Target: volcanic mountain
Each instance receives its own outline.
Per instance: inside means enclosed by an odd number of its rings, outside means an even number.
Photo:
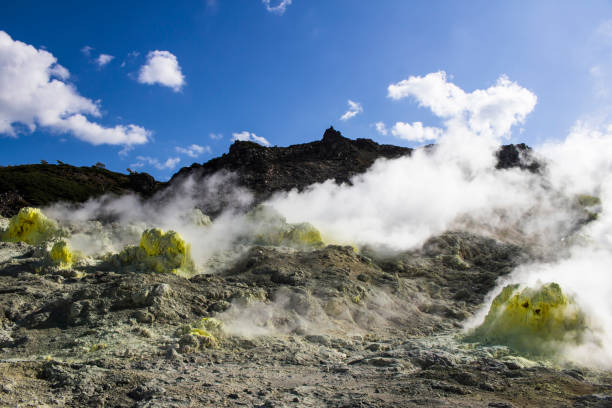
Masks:
[[[265,147],[249,141],[236,141],[229,147],[229,152],[202,164],[196,163],[180,169],[167,183],[157,181],[145,172],[118,173],[106,169],[100,164],[89,167],[76,167],[60,162],[56,165],[47,163],[0,167],[0,215],[12,216],[21,208],[27,206],[43,207],[58,201],[80,203],[92,198],[106,194],[120,194],[135,193],[148,198],[158,191],[176,186],[188,177],[192,177],[198,182],[218,172],[232,173],[237,184],[255,193],[255,203],[261,202],[277,191],[301,190],[310,185],[332,179],[339,183],[349,183],[353,176],[363,173],[379,158],[391,159],[411,154],[415,149],[377,143],[370,139],[359,138],[354,140],[345,137],[338,131],[331,127],[325,131],[321,140],[284,147]],[[502,146],[498,152],[498,168],[518,167],[536,172],[541,165],[531,159],[531,149],[524,144]],[[217,209],[210,209],[213,216]],[[434,145],[424,147],[431,149]]]

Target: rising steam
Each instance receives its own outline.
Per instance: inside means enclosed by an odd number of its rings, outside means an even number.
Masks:
[[[302,191],[278,193],[264,204],[281,214],[264,244],[293,245],[297,240],[365,246],[387,251],[403,251],[420,247],[427,239],[450,229],[465,229],[506,241],[527,243],[538,261],[521,267],[505,278],[491,294],[482,311],[468,326],[475,327],[481,325],[494,298],[510,283],[535,288],[555,282],[561,292],[571,297],[587,327],[578,341],[567,342],[562,348],[572,362],[595,363],[586,357],[596,350],[609,358],[599,359],[598,364],[612,365],[612,284],[609,270],[612,260],[612,128],[600,130],[579,122],[563,142],[550,141],[534,149],[536,158],[545,165],[539,174],[519,169],[495,169],[496,152],[514,127],[523,123],[538,101],[533,93],[502,76],[491,88],[468,93],[448,81],[444,73],[439,72],[420,77],[413,77],[389,86],[389,97],[397,100],[410,97],[440,117],[444,124],[435,147],[415,150],[411,156],[391,160],[379,159],[367,173],[353,177],[350,184],[338,185],[331,181],[313,185]],[[118,253],[130,245],[138,246],[143,232],[150,227],[177,231],[191,247],[195,272],[210,273],[225,268],[259,238],[261,244],[262,222],[257,212],[245,213],[254,199],[251,193],[235,185],[230,174],[217,174],[200,185],[189,179],[152,201],[145,202],[136,196],[108,197],[92,200],[78,207],[58,205],[45,209],[45,213],[71,231],[66,246],[85,254]],[[227,325],[238,333],[242,331],[257,332],[240,323],[245,315],[231,310],[225,315],[237,317]],[[212,222],[194,209],[201,207],[204,196],[207,208],[215,208],[219,214]],[[273,315],[273,304],[258,303],[254,314]],[[285,305],[286,296],[276,302]]]

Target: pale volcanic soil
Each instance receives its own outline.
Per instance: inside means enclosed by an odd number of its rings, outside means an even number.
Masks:
[[[610,372],[557,362],[553,359],[520,354],[506,346],[467,341],[463,324],[480,311],[499,278],[533,257],[529,248],[463,232],[448,232],[430,239],[420,249],[385,255],[345,246],[325,245],[297,248],[289,245],[253,243],[236,252],[228,263],[219,261],[212,273],[198,273],[190,277],[125,268],[107,257],[76,263],[69,268],[47,267],[47,254],[42,247],[18,242],[0,242],[0,402],[1,406],[202,407],[410,407],[414,406],[473,407],[573,406],[580,407],[612,407],[612,376]]]

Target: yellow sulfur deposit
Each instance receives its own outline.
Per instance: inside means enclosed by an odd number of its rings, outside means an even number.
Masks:
[[[55,222],[49,219],[37,208],[25,207],[20,210],[19,213],[11,218],[9,224],[8,229],[2,233],[2,240],[13,242],[24,242],[33,245],[37,245],[49,239],[58,232],[58,228]]]
[[[223,334],[222,330],[223,326],[222,322],[214,318],[203,318],[196,323],[184,325],[177,330],[176,335],[182,338],[179,342],[187,350],[196,350],[206,348],[215,348],[219,346],[219,338],[221,338]]]
[[[165,232],[157,228],[145,230],[142,234],[139,247],[127,247],[118,255],[119,261],[123,264],[132,265],[139,264],[144,268],[160,273],[191,274],[195,272],[195,266],[190,254],[190,247],[177,232],[173,231]]]
[[[311,246],[322,246],[324,245],[319,231],[315,227],[308,223],[302,223],[298,224],[293,224],[288,232],[286,232],[284,238],[286,241],[298,244],[303,244]]]
[[[263,245],[273,245],[277,246],[282,245],[304,247],[320,247],[324,245],[320,232],[315,227],[308,223],[289,224],[282,215],[272,208],[264,205],[260,205],[251,211],[247,216],[247,220],[252,224],[254,232],[253,240],[256,244]]]
[[[536,288],[525,288],[521,290],[518,285],[507,285],[494,300],[489,311],[482,325],[475,329],[468,337],[485,343],[506,345],[520,352],[531,354],[553,354],[558,351],[560,345],[570,343],[576,344],[581,342],[582,336],[586,328],[584,315],[572,299],[567,297],[557,283],[549,283]]]
[[[63,267],[71,267],[74,257],[74,256],[67,243],[63,240],[62,240],[55,243],[52,248],[50,252],[50,257],[53,262],[54,263]]]
[[[191,326],[190,333],[196,335],[204,337],[210,337],[214,338],[220,334],[223,326],[222,322],[214,318],[203,318],[196,324]]]

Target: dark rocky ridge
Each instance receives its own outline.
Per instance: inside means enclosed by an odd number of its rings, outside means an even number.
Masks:
[[[198,181],[221,171],[228,171],[236,174],[238,185],[248,188],[256,194],[256,203],[264,200],[274,193],[280,191],[288,191],[296,188],[300,191],[310,185],[332,179],[339,183],[350,183],[351,177],[365,172],[379,158],[393,159],[411,154],[415,149],[391,145],[379,144],[369,139],[360,138],[353,140],[345,137],[331,126],[325,132],[321,140],[303,144],[292,145],[287,147],[265,147],[255,143],[246,141],[237,141],[230,146],[229,152],[202,164],[195,163],[178,171],[170,180],[169,187],[192,175]],[[534,172],[538,172],[541,166],[533,157],[531,148],[524,144],[503,145],[497,153],[497,169],[506,169],[515,167]],[[433,149],[436,145],[427,145],[425,149]]]
[[[350,181],[351,177],[364,172],[379,158],[393,159],[405,155],[410,155],[414,149],[389,145],[381,145],[369,139],[360,139],[352,140],[342,136],[340,132],[331,127],[325,131],[322,139],[318,141],[286,147],[265,147],[255,143],[246,141],[236,141],[230,148],[228,153],[202,164],[195,163],[189,167],[183,168],[172,177],[170,185],[190,175],[201,179],[223,170],[237,173],[239,184],[255,192],[258,199],[263,199],[277,191],[286,191],[296,188],[300,190],[312,184],[332,179],[339,183]]]
[[[331,179],[339,183],[349,183],[353,176],[363,173],[379,158],[392,159],[411,154],[414,149],[391,145],[379,144],[369,139],[348,139],[330,126],[319,141],[282,147],[265,147],[249,141],[236,141],[229,147],[229,152],[202,164],[195,163],[178,171],[168,183],[159,182],[147,173],[122,174],[99,167],[77,167],[61,163],[57,165],[41,164],[0,167],[0,215],[11,216],[24,206],[44,206],[60,201],[78,203],[108,193],[120,195],[130,193],[137,193],[144,197],[151,197],[157,192],[176,185],[191,175],[199,182],[216,173],[224,171],[235,174],[235,183],[255,192],[255,203],[261,202],[277,191],[288,191],[294,188],[301,190],[310,185]],[[539,172],[541,164],[534,160],[531,149],[524,144],[502,146],[497,154],[498,161],[497,169],[505,169],[515,167],[534,172]],[[208,208],[204,204],[203,209],[214,214],[222,208]],[[172,190],[168,190],[164,197],[172,196]],[[204,189],[201,194],[206,195],[210,193]],[[425,148],[435,148],[431,145]]]

